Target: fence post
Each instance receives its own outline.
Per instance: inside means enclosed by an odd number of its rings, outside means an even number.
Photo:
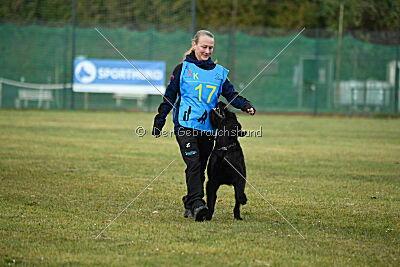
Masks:
[[[343,19],[344,5],[342,2],[340,5],[340,10],[338,36],[338,49],[337,53],[336,70],[336,79],[335,96],[334,101],[335,99],[335,113],[339,112],[338,111],[339,91],[340,74],[341,54],[342,39],[343,31]]]
[[[232,9],[232,20],[231,33],[230,52],[230,72],[229,77],[232,83],[234,82],[235,78],[235,70],[234,72],[235,64],[235,44],[236,30],[236,26],[237,6],[237,0],[233,0]]]
[[[394,98],[394,113],[396,113],[400,110],[398,110],[399,106],[399,82],[400,84],[399,77],[399,55],[400,37],[399,30],[397,30],[396,33],[397,41],[396,52],[395,71],[395,79]]]
[[[315,48],[316,62],[316,67],[315,65],[316,71],[315,69],[316,73],[315,80],[312,86],[313,86],[314,99],[313,108],[313,115],[314,117],[317,116],[318,110],[318,95],[319,71],[319,28],[317,28],[316,31],[316,36],[315,40],[316,44]]]
[[[149,31],[149,42],[148,49],[149,47],[148,52],[148,59],[151,60],[153,59],[153,34],[155,30],[156,32],[156,26],[155,28],[153,23],[152,26]]]
[[[74,67],[75,47],[75,37],[76,17],[76,0],[73,0],[72,3],[72,34],[71,61],[71,79],[70,77],[71,85],[71,101],[70,106],[71,104],[71,109],[74,109],[74,100],[73,83],[74,71]]]
[[[191,6],[192,10],[192,29],[193,37],[196,33],[196,0],[192,0],[192,8]]]
[[[2,82],[0,79],[0,110],[2,107]]]
[[[84,109],[87,110],[88,110],[88,105],[89,101],[88,96],[88,92],[85,92],[84,95]]]
[[[350,109],[350,113],[351,117],[353,114],[354,109],[355,111],[355,88],[351,88],[351,100]]]
[[[63,108],[64,110],[67,109],[66,98],[67,100],[67,80],[68,58],[68,23],[66,20],[64,25],[65,29],[64,44],[65,44],[64,51],[64,69],[63,74],[64,72],[63,79],[64,88],[63,91]]]

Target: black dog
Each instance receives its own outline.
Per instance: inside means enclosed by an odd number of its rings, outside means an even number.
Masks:
[[[238,141],[238,136],[245,136],[246,132],[241,130],[241,126],[234,113],[228,110],[223,102],[219,102],[214,110],[212,110],[209,115],[211,124],[217,128],[216,143],[209,160],[207,169],[208,181],[206,186],[207,202],[209,213],[206,219],[211,221],[214,211],[215,204],[217,196],[216,193],[220,185],[225,184],[234,186],[236,203],[234,209],[234,218],[238,220],[243,220],[240,216],[240,204],[245,206],[247,198],[244,192],[246,181],[243,177],[246,177],[246,171],[243,152]]]

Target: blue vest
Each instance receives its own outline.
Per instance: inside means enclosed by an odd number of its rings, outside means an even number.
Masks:
[[[215,108],[222,90],[222,86],[226,79],[229,71],[218,64],[213,70],[205,70],[196,66],[194,63],[184,61],[182,67],[180,78],[180,88],[181,98],[177,116],[178,122],[182,127],[191,128],[204,131],[215,131],[215,128],[211,124],[209,118],[209,113],[211,109]]]

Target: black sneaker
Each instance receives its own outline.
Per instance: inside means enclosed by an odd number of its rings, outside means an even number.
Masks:
[[[192,211],[189,209],[185,209],[184,216],[185,218],[189,218],[193,219],[194,217]]]
[[[196,208],[194,208],[193,214],[195,221],[203,221],[205,220],[207,215],[208,215],[208,210],[207,206],[203,205]]]

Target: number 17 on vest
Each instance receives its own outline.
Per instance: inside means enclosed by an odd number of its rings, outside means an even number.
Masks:
[[[215,91],[216,90],[216,86],[208,85],[206,85],[206,88],[212,88],[211,94],[210,92],[207,102],[208,103],[209,103],[212,95]],[[195,89],[195,90],[199,90],[199,102],[201,102],[201,96],[202,84],[200,83]]]

